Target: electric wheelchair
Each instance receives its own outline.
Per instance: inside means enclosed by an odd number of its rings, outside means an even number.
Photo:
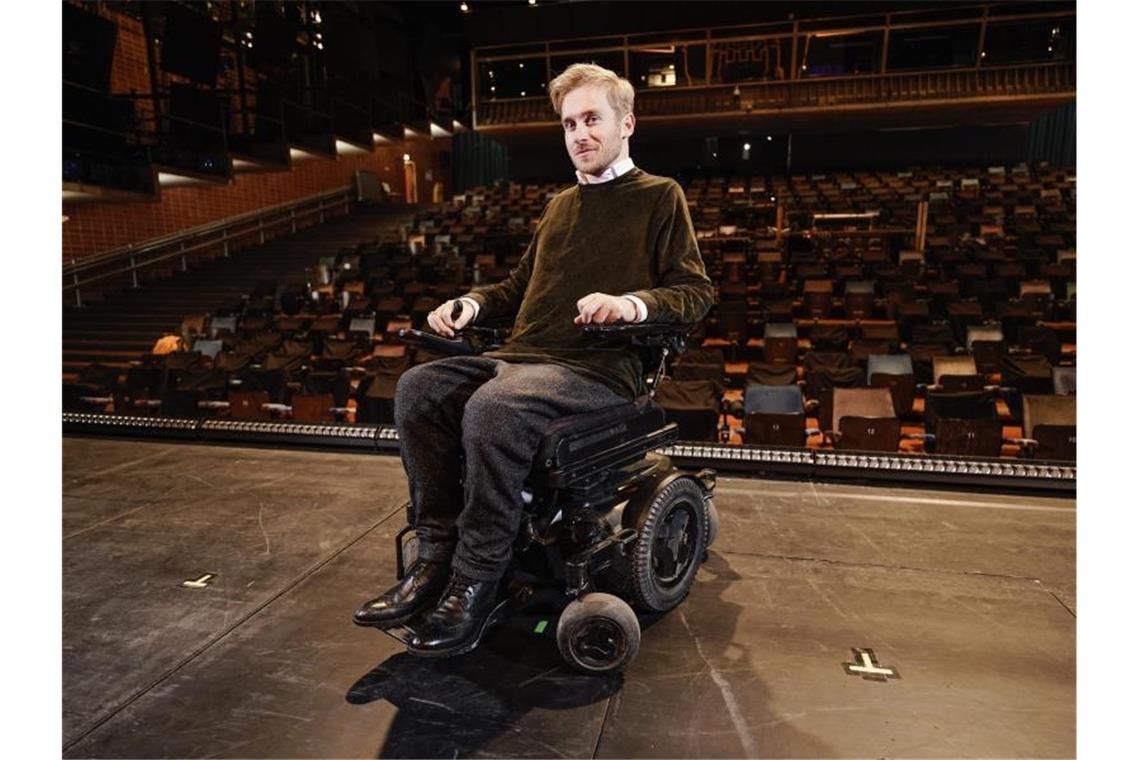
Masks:
[[[695,473],[675,468],[668,457],[655,451],[678,440],[678,427],[651,398],[672,359],[685,349],[685,338],[692,326],[654,323],[624,324],[582,326],[585,333],[605,342],[626,341],[640,354],[643,368],[655,368],[649,393],[628,404],[559,419],[547,427],[522,495],[524,508],[509,567],[499,588],[499,598],[476,641],[455,655],[475,649],[488,629],[503,620],[537,608],[558,614],[555,640],[565,662],[583,672],[604,673],[622,670],[637,655],[642,631],[635,609],[648,616],[669,611],[684,600],[720,524],[713,501],[716,473],[708,468]],[[411,345],[447,355],[477,354],[502,344],[506,330],[471,325],[451,339],[416,330],[400,330],[400,338]],[[395,536],[397,578],[401,580],[418,553],[411,502],[406,505],[408,525]],[[417,623],[431,608],[381,630],[407,645]]]

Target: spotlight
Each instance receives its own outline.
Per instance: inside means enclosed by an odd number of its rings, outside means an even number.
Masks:
[[[411,158],[409,154],[405,153],[404,155],[403,153],[403,161],[408,164],[411,160]]]
[[[766,141],[772,141],[773,139],[774,138],[770,135],[768,135],[766,139],[768,140]]]
[[[528,5],[533,6],[535,6],[537,1],[538,0],[528,0]]]
[[[751,147],[750,143],[745,142],[747,143],[744,143],[743,148],[745,151],[749,151]]]
[[[461,12],[465,13],[469,12],[469,7],[467,3],[465,2],[460,2],[459,7]]]

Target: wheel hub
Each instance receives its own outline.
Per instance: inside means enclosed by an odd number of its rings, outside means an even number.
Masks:
[[[667,585],[677,582],[684,574],[693,556],[696,527],[691,505],[686,502],[675,505],[661,520],[654,542],[653,553],[653,571],[659,583]]]
[[[623,633],[617,624],[605,618],[593,618],[582,625],[573,637],[572,646],[577,657],[587,666],[600,669],[620,659],[625,653],[625,641]]]

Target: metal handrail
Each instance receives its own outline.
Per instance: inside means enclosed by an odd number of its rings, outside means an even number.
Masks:
[[[1013,65],[980,69],[928,70],[754,82],[645,90],[639,91],[637,109],[641,115],[682,115],[686,113],[747,111],[743,103],[752,100],[752,109],[800,107],[811,104],[812,98],[804,95],[816,93],[832,102],[858,88],[857,101],[873,104],[887,100],[923,100],[947,96],[968,97],[991,94],[995,88],[1017,90],[1017,95],[1056,91],[1058,87],[1075,91],[1075,62],[1051,64]],[[555,121],[546,96],[500,99],[482,103],[479,127]],[[720,102],[731,95],[738,87],[742,104],[727,109]],[[683,99],[694,108],[672,107],[684,105],[669,103]],[[949,84],[966,82],[964,87],[951,88]],[[510,110],[517,114],[513,120],[505,117]]]
[[[323,223],[325,210],[343,206],[347,214],[355,189],[350,185],[337,189],[230,217],[189,229],[151,239],[140,244],[131,244],[102,253],[66,262],[63,267],[63,292],[74,291],[76,306],[82,306],[82,289],[110,278],[131,275],[132,287],[139,287],[139,272],[180,257],[183,271],[187,268],[187,256],[206,249],[222,246],[223,256],[229,256],[229,246],[235,241],[257,233],[261,243],[265,243],[265,233],[287,223],[295,233],[297,222],[317,214]],[[97,270],[102,270],[88,276],[80,276]]]

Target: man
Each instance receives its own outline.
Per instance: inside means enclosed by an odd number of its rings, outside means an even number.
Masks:
[[[419,557],[399,584],[357,610],[353,618],[360,625],[387,625],[403,620],[430,603],[437,603],[408,644],[410,653],[431,656],[466,651],[482,635],[519,526],[524,483],[545,428],[552,420],[624,403],[645,390],[640,361],[628,347],[602,347],[582,333],[582,324],[651,321],[690,323],[700,320],[712,305],[713,290],[700,257],[683,193],[676,181],[642,172],[629,157],[629,141],[635,127],[633,86],[613,72],[592,64],[574,64],[550,83],[549,94],[563,125],[566,145],[579,182],[549,201],[526,253],[507,279],[441,305],[427,317],[430,328],[447,337],[471,322],[514,316],[512,335],[502,348],[476,357],[452,357],[417,366],[400,377],[395,398],[395,418],[419,542]]]

